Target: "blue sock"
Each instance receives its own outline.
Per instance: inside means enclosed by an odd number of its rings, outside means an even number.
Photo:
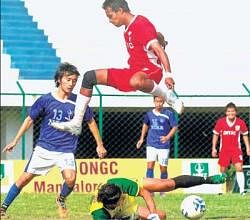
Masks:
[[[154,173],[153,169],[147,168],[146,177],[149,178],[154,178]]]
[[[167,179],[168,177],[168,172],[165,172],[161,173],[161,174],[160,178],[163,179]]]
[[[72,187],[70,188],[64,181],[63,185],[60,195],[61,198],[66,198],[72,191],[74,187]]]
[[[18,195],[20,193],[21,189],[18,188],[15,183],[11,186],[11,187],[2,205],[3,208],[7,209],[9,206]]]

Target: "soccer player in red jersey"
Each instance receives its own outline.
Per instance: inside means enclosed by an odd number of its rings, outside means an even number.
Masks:
[[[91,99],[93,87],[95,85],[105,85],[113,87],[121,91],[127,92],[139,90],[143,92],[152,94],[154,96],[162,96],[166,101],[177,113],[181,114],[184,108],[181,100],[174,94],[174,81],[170,66],[169,60],[167,55],[163,48],[157,39],[157,33],[154,26],[146,17],[139,15],[134,15],[131,13],[127,3],[125,0],[105,0],[102,6],[110,23],[117,27],[125,26],[124,35],[125,41],[128,53],[130,54],[128,61],[129,67],[122,69],[113,68],[92,70],[85,72],[80,93],[77,99],[74,118],[70,122],[64,123],[52,123],[52,126],[60,130],[66,130],[77,135],[80,133],[82,119],[87,105]]]
[[[243,167],[243,153],[241,149],[240,140],[240,136],[242,133],[244,144],[245,142],[247,156],[250,156],[250,149],[248,135],[248,129],[245,122],[241,118],[236,117],[237,111],[236,105],[231,102],[226,105],[226,116],[219,119],[217,121],[213,131],[212,148],[212,157],[217,157],[217,150],[216,148],[219,136],[220,136],[220,146],[219,159],[218,163],[220,166],[220,172],[225,173],[227,168],[230,164],[231,161],[234,165],[236,170],[236,178],[240,189],[240,193],[243,195],[245,194],[244,187],[244,183],[245,183],[243,170],[242,165]]]

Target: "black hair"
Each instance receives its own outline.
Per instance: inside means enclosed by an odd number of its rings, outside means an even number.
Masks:
[[[123,11],[127,12],[131,12],[130,11],[128,4],[125,0],[105,0],[102,6],[102,7],[105,11],[109,6],[112,10],[112,11],[117,12],[120,8],[124,10]]]
[[[120,187],[118,185],[114,184],[105,184],[101,186],[101,187],[98,191],[97,201],[100,202],[102,202],[105,208],[105,204],[106,205],[116,204],[119,200],[121,196],[122,192]]]
[[[59,88],[59,82],[61,79],[65,74],[69,76],[72,75],[80,76],[80,74],[76,67],[73,65],[67,62],[63,62],[65,63],[61,63],[58,67],[56,71],[54,76],[54,80],[57,88],[58,86]]]
[[[154,102],[157,97],[158,97],[162,98],[165,103],[165,100],[163,96],[155,95],[153,97]]]
[[[160,44],[164,50],[165,48],[168,44],[168,41],[166,41],[164,36],[161,32],[157,32],[157,39]]]
[[[235,109],[236,113],[237,112],[237,108],[235,104],[232,102],[231,102],[227,104],[225,108],[227,111],[228,108],[232,108]]]

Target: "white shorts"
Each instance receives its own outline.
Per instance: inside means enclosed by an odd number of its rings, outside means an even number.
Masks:
[[[39,146],[36,146],[32,154],[30,159],[27,164],[25,168],[25,172],[26,172],[38,175],[45,175],[49,172],[52,167],[57,166],[59,167],[61,171],[68,169],[76,170],[76,166],[74,154],[72,153],[57,152],[53,151],[49,151]]]
[[[146,157],[147,161],[158,161],[161,166],[167,166],[168,164],[169,155],[170,151],[169,149],[158,149],[154,147],[148,146],[146,148]]]

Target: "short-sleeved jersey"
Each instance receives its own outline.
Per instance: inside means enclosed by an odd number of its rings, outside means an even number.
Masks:
[[[68,100],[61,100],[56,98],[53,94],[49,93],[40,97],[36,101],[31,107],[29,112],[29,116],[34,120],[40,117],[42,118],[40,128],[40,133],[36,145],[46,149],[50,151],[63,152],[75,152],[77,145],[78,137],[66,131],[60,131],[52,127],[50,124],[55,121],[60,122],[68,121],[72,119],[74,114],[76,95],[72,93]],[[89,121],[93,118],[93,114],[92,110],[88,107],[84,116],[84,121]]]
[[[178,125],[174,112],[166,108],[163,108],[160,113],[155,111],[154,109],[150,111],[145,114],[143,123],[147,125],[148,127],[147,141],[147,145],[150,146],[160,149],[169,149],[170,145],[170,141],[169,139],[166,143],[162,143],[160,140],[161,135],[162,136],[166,136],[170,131],[173,127],[177,127]]]
[[[143,70],[161,68],[160,62],[159,61],[156,55],[150,49],[150,45],[153,41],[157,41],[157,33],[155,28],[153,24],[146,18],[140,15],[136,15],[130,23],[126,28],[124,34],[124,36],[126,43],[127,50],[130,56],[128,62],[130,69],[132,69],[136,71]]]
[[[137,182],[129,179],[123,178],[112,178],[107,181],[108,184],[114,184],[120,187],[122,194],[119,204],[114,210],[109,210],[104,207],[102,203],[97,201],[97,194],[93,197],[89,210],[94,220],[102,220],[115,218],[116,219],[134,216],[137,210],[138,205],[135,199],[139,192],[139,186]]]
[[[241,134],[245,135],[248,134],[248,130],[246,125],[244,121],[241,119],[237,117],[233,123],[229,123],[231,122],[226,118],[228,117],[224,117],[217,120],[217,121],[213,131],[214,134],[219,135],[220,135],[220,149],[231,151],[232,149],[232,151],[236,149],[241,149],[240,140],[240,136]]]

